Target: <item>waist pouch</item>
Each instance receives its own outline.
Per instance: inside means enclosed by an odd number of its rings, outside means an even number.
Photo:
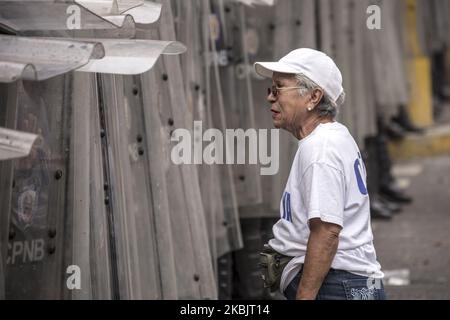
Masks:
[[[264,287],[270,289],[271,293],[272,292],[278,291],[280,287],[280,282],[283,270],[289,262],[293,257],[283,255],[279,253],[274,250],[266,243],[263,250],[260,254],[260,261],[259,265],[261,269],[262,273],[262,279],[264,282]]]

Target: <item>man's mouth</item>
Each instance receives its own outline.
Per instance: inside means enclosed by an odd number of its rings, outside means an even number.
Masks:
[[[272,118],[274,118],[279,117],[277,116],[281,113],[279,111],[272,109],[271,110],[272,114]]]

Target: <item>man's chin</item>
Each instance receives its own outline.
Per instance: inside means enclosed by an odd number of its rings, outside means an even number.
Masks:
[[[281,129],[281,123],[278,121],[273,121],[273,126],[277,129]]]

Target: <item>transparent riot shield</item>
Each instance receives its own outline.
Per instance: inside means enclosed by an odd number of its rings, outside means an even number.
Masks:
[[[14,160],[11,166],[6,165],[1,168],[2,181],[7,181],[8,174],[12,175],[10,198],[1,203],[8,211],[8,238],[5,277],[5,298],[12,299],[38,298],[42,299],[59,298],[61,293],[62,272],[61,271],[64,254],[63,239],[64,216],[66,203],[65,187],[67,171],[67,115],[64,108],[66,97],[64,88],[66,84],[64,76],[52,80],[38,83],[34,82],[20,82],[14,85],[16,90],[10,90],[8,97],[6,126],[22,131],[39,134],[39,138],[28,157]],[[8,191],[8,186],[4,184],[2,190]]]

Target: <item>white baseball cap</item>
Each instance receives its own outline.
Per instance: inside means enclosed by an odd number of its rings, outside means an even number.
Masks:
[[[256,62],[254,66],[256,73],[264,77],[272,78],[274,72],[292,74],[302,74],[320,86],[335,103],[343,92],[342,80],[342,76],[340,71],[332,59],[323,52],[307,48],[301,48],[292,51],[282,58],[277,62]]]

